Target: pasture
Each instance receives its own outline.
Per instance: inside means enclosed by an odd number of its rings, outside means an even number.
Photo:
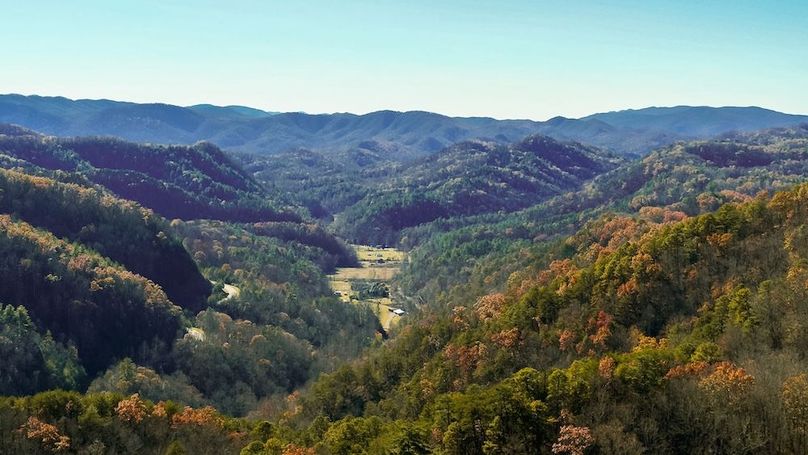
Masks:
[[[390,309],[395,307],[394,303],[390,297],[378,297],[361,299],[354,284],[361,282],[382,282],[389,286],[391,281],[400,270],[401,264],[406,258],[406,253],[392,248],[384,248],[362,245],[353,245],[360,263],[360,267],[338,268],[335,274],[329,276],[329,282],[332,290],[339,295],[340,299],[345,302],[368,303],[377,315],[382,326],[387,330],[401,317],[392,313]]]

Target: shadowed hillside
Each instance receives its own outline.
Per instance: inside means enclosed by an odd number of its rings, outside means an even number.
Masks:
[[[508,146],[485,142],[469,142],[457,144],[431,156],[404,167],[397,175],[370,191],[358,202],[336,218],[335,229],[345,237],[359,243],[397,243],[401,229],[415,226],[438,219],[501,211],[510,212],[535,204],[550,197],[577,188],[584,182],[615,167],[621,160],[599,150],[576,143],[561,143],[545,136],[534,136]]]
[[[223,151],[208,143],[200,143],[190,146],[168,146],[131,143],[111,138],[88,137],[80,138],[57,138],[41,135],[12,126],[4,126],[0,131],[0,164],[4,167],[17,167],[34,171],[38,169],[65,171],[80,175],[111,190],[121,197],[137,201],[168,218],[194,219],[207,218],[246,222],[273,221],[300,221],[300,216],[284,204],[282,196],[269,194],[252,177],[231,160]]]

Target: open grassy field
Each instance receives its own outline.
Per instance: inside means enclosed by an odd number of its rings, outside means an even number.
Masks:
[[[392,299],[388,298],[377,298],[375,299],[370,299],[366,300],[374,310],[379,318],[380,322],[385,329],[389,329],[394,322],[401,317],[393,313],[390,309],[393,308]]]
[[[351,283],[346,279],[337,278],[335,275],[331,275],[329,278],[330,287],[335,293],[339,295],[340,299],[345,302],[350,302],[353,294]]]
[[[400,317],[389,310],[395,307],[393,301],[389,297],[383,298],[368,298],[361,301],[353,284],[360,281],[376,281],[388,284],[400,270],[401,264],[406,258],[406,253],[392,248],[379,248],[362,245],[353,245],[361,265],[360,267],[344,268],[338,268],[335,274],[329,276],[330,286],[335,293],[339,293],[340,298],[345,302],[368,303],[374,310],[379,318],[380,322],[385,329],[389,329]]]
[[[401,263],[406,257],[406,253],[393,248],[380,248],[363,245],[352,245],[356,253],[359,260],[365,262],[373,262],[381,260],[387,262]]]
[[[366,266],[364,265],[359,268],[339,268],[335,274],[330,276],[340,280],[366,280],[389,281],[401,270],[397,267],[386,267]]]

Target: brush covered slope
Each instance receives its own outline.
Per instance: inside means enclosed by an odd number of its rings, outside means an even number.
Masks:
[[[402,169],[398,176],[384,183],[337,217],[334,227],[342,236],[358,243],[397,243],[402,229],[426,223],[438,219],[501,211],[510,212],[533,205],[552,196],[578,188],[586,181],[617,166],[619,159],[596,149],[575,143],[561,143],[544,136],[533,136],[508,147],[486,142],[471,142],[461,143]]]
[[[588,450],[609,453],[803,453],[808,447],[803,397],[808,393],[806,265],[808,254],[805,226],[808,221],[808,185],[767,197],[761,196],[742,204],[728,204],[713,213],[682,219],[675,214],[660,222],[656,216],[604,216],[548,250],[552,261],[546,266],[536,263],[512,274],[504,288],[469,301],[447,301],[423,310],[395,339],[362,360],[321,378],[291,409],[286,425],[302,429],[300,433],[278,431],[263,447],[285,440],[334,453],[375,453],[380,448],[417,448],[415,453],[583,453]]]
[[[218,148],[208,143],[200,143],[190,146],[167,146],[131,143],[111,138],[92,137],[76,138],[57,138],[45,136],[6,124],[0,128],[0,162],[3,167],[18,167],[33,171],[39,169],[64,171],[79,174],[94,183],[104,186],[123,198],[137,201],[168,218],[193,219],[207,218],[246,222],[273,221],[300,221],[300,216],[283,202],[279,195],[270,195],[247,173]]]

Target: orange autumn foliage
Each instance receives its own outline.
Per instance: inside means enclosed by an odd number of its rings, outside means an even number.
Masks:
[[[706,372],[709,366],[708,362],[700,361],[690,362],[683,365],[678,365],[670,369],[665,375],[665,379],[673,379],[694,376],[699,376]]]
[[[699,388],[709,396],[728,404],[733,405],[737,405],[748,392],[755,381],[755,378],[747,373],[744,369],[729,362],[720,362],[714,366],[712,373],[699,381]]]
[[[452,344],[447,345],[444,351],[445,357],[462,371],[464,375],[470,374],[477,366],[481,359],[487,351],[486,345],[478,342],[470,346],[456,346]]]
[[[135,393],[128,398],[122,400],[116,405],[115,412],[120,419],[127,422],[140,423],[147,415],[146,405],[144,401],[140,399],[139,394]]]
[[[317,451],[313,448],[310,448],[298,446],[293,444],[288,444],[283,450],[282,455],[315,455]]]
[[[61,434],[56,426],[42,421],[36,417],[30,416],[26,422],[20,427],[18,431],[24,434],[27,439],[40,441],[43,448],[48,451],[55,452],[63,452],[70,449],[70,438]]]
[[[616,361],[611,357],[606,356],[602,358],[599,362],[598,369],[598,375],[604,379],[609,380],[613,377],[614,371],[616,367]]]
[[[589,428],[570,425],[565,425],[561,427],[558,440],[552,446],[552,453],[557,454],[583,455],[586,451],[594,442],[594,438]]]
[[[496,293],[480,297],[474,306],[474,310],[478,318],[483,321],[487,321],[498,318],[501,314],[505,306],[506,302],[505,295],[501,293]]]
[[[595,318],[590,319],[589,323],[590,327],[594,329],[595,333],[589,336],[590,341],[596,346],[603,348],[611,335],[611,325],[613,320],[613,316],[601,310]]]
[[[574,333],[568,329],[563,329],[559,335],[559,347],[561,351],[565,351],[570,348],[574,340]]]
[[[452,311],[452,322],[454,326],[460,329],[465,329],[469,327],[469,324],[467,319],[466,308],[462,306],[455,306]]]
[[[506,349],[510,349],[518,345],[520,338],[520,333],[518,328],[513,328],[508,330],[504,330],[494,334],[491,336],[491,340],[498,345]]]
[[[222,428],[224,422],[222,418],[213,407],[209,406],[203,408],[197,409],[186,407],[180,412],[172,416],[172,427],[177,428],[183,426],[214,427],[217,428]]]

